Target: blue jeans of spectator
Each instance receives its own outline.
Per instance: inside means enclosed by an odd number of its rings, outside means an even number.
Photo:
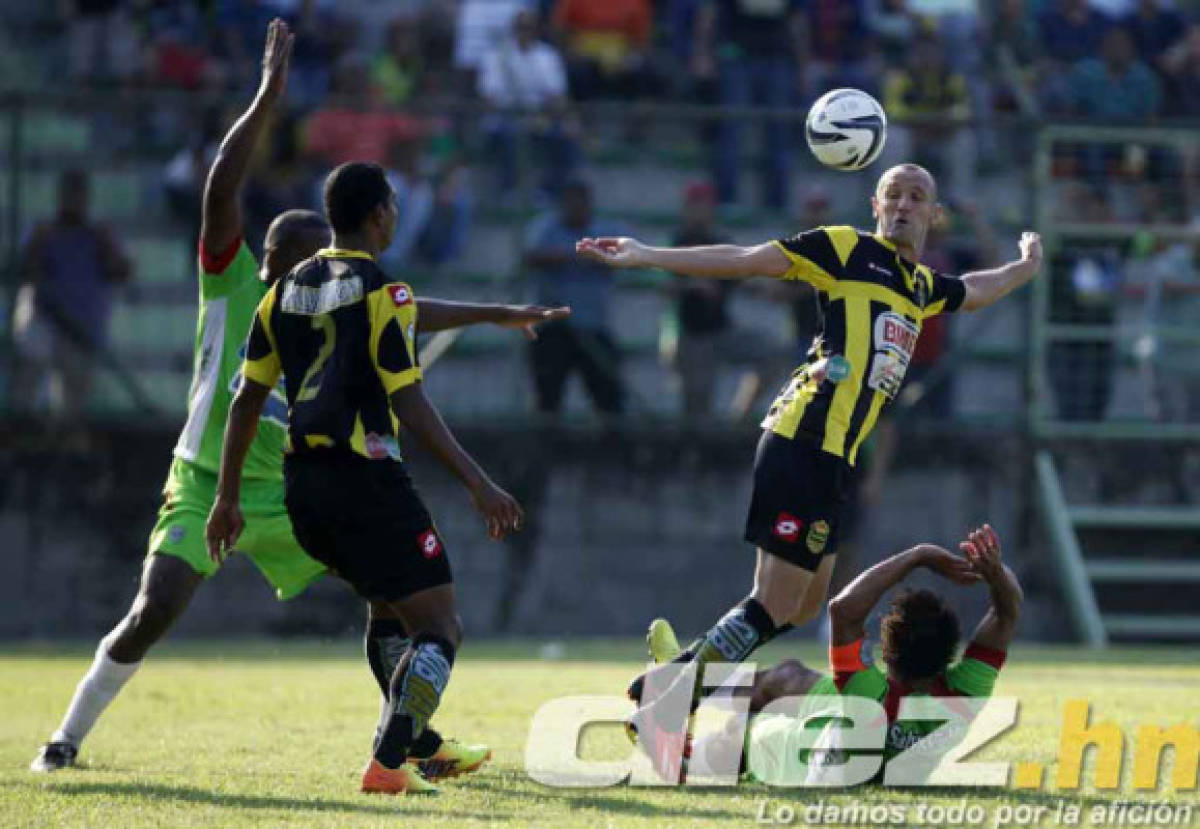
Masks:
[[[788,58],[723,59],[719,74],[719,103],[723,106],[746,106],[757,103],[774,108],[786,108],[792,104],[796,80],[795,64]],[[788,140],[788,122],[771,119],[764,123],[764,152],[762,157],[763,199],[766,205],[775,208],[785,207],[787,202],[789,165]],[[721,203],[729,203],[737,200],[741,127],[735,118],[723,118],[717,143],[714,175]]]
[[[519,141],[528,140],[531,146],[525,157],[539,159],[543,169],[541,188],[549,194],[555,194],[578,167],[580,160],[580,152],[577,142],[566,131],[560,121],[551,121],[545,128],[525,130],[518,117],[501,116],[487,128],[489,151],[498,165],[499,188],[502,193],[509,193],[517,186]]]

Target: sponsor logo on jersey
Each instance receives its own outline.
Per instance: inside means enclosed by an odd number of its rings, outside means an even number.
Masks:
[[[892,276],[892,271],[873,262],[870,262],[866,264],[868,268],[881,274],[888,277]]]
[[[388,286],[388,292],[395,306],[400,307],[411,303],[413,299],[411,292],[407,286],[402,284]]]
[[[175,525],[171,526],[167,533],[167,538],[170,543],[175,544],[182,542],[186,535],[186,528],[182,525]]]
[[[798,539],[803,525],[802,521],[789,513],[785,512],[781,512],[778,516],[775,522],[773,533],[776,537],[788,543],[795,543]]]
[[[437,535],[434,530],[430,529],[421,534],[418,539],[418,543],[425,558],[430,559],[436,558],[442,551],[442,545]]]
[[[361,300],[363,296],[363,285],[360,277],[354,276],[344,279],[334,279],[316,286],[307,286],[289,282],[285,285],[281,302],[281,309],[286,313],[310,316],[329,313],[338,308]]]
[[[875,338],[878,349],[903,352],[907,358],[915,349],[920,330],[917,325],[900,315],[893,312],[885,312],[878,317],[875,326]]]
[[[868,383],[869,387],[883,393],[891,400],[897,395],[902,384],[920,332],[920,326],[899,314],[891,311],[879,314],[874,324],[874,353]]]
[[[373,459],[383,459],[388,457],[389,453],[384,438],[374,432],[366,433],[364,440],[364,446],[369,457]]]
[[[825,520],[817,520],[811,524],[806,537],[806,545],[809,551],[814,554],[821,554],[825,549],[830,533],[830,526]]]

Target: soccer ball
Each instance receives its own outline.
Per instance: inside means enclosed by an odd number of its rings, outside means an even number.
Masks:
[[[856,89],[844,88],[830,91],[815,102],[809,112],[806,121],[806,136],[808,144],[815,157],[824,165],[843,171],[857,171],[869,165],[878,157],[885,143],[887,127],[886,115],[878,102],[871,95]]]

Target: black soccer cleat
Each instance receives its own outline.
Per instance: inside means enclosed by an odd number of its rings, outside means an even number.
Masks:
[[[68,742],[60,741],[56,742],[49,742],[42,746],[38,754],[30,764],[30,771],[40,773],[50,772],[74,766],[78,751],[77,747]]]

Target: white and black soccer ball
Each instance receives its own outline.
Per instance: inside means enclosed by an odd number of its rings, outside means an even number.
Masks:
[[[877,159],[886,141],[887,122],[883,107],[870,95],[858,89],[844,88],[829,91],[813,104],[806,119],[806,136],[808,144],[815,157],[824,165],[843,171],[861,170]]]

